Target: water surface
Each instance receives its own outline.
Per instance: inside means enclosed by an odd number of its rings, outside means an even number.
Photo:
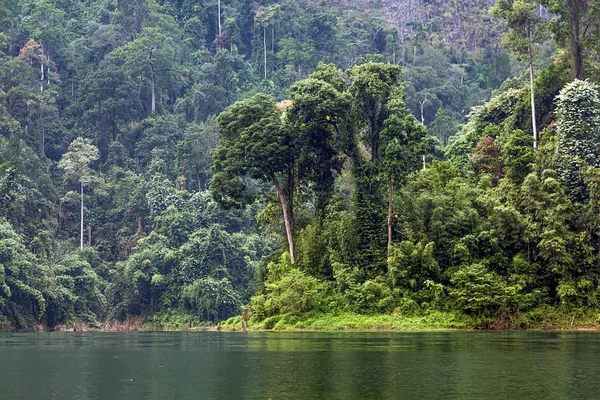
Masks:
[[[600,399],[600,332],[437,332],[409,333],[386,332],[368,333],[247,333],[225,332],[95,333],[0,333],[0,399],[302,399]]]

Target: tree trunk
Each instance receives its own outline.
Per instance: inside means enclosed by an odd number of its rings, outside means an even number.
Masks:
[[[152,91],[151,110],[152,114],[155,114],[156,110],[156,91],[155,74],[154,67],[151,63],[151,79]]]
[[[266,45],[266,27],[264,27],[263,30],[263,44],[264,62],[264,78],[266,81],[267,77],[267,64]]]
[[[40,78],[40,91],[43,92],[44,78],[44,63],[41,63]]]
[[[295,188],[295,183],[293,171],[293,164],[289,164],[287,168],[287,189],[288,187],[287,194],[288,196],[286,200],[287,202],[289,215],[293,216],[292,217],[291,222],[291,230],[293,233],[294,225],[294,221],[293,217],[294,213],[294,197],[293,199]]]
[[[84,218],[83,187],[83,183],[80,183],[81,196],[80,201],[80,249],[83,249],[84,233]]]
[[[293,225],[293,215],[291,215],[289,205],[288,205],[284,194],[275,175],[271,173],[271,177],[275,186],[277,193],[282,209],[288,244],[289,248],[291,263],[295,265],[295,254],[292,229]]]
[[[388,236],[387,249],[388,261],[391,256],[392,242],[393,243],[392,237],[393,215],[392,217],[393,209],[393,180],[389,179],[388,207],[387,230]]]
[[[221,2],[222,1],[218,0],[218,30],[219,38],[222,34],[221,19]]]
[[[535,107],[534,79],[533,68],[533,57],[532,53],[533,51],[531,47],[529,50],[529,65],[530,81],[531,103],[532,131],[533,129],[533,149],[535,150],[537,147],[537,142],[538,138],[537,133],[536,114]]]
[[[582,2],[576,0],[574,1],[568,1],[567,3],[570,13],[570,49],[572,61],[572,74],[575,79],[581,79],[583,74],[583,59],[581,29],[582,20],[587,10],[581,10]]]

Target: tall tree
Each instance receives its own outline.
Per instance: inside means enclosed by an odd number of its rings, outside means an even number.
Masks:
[[[598,166],[598,157],[600,153],[600,148],[598,144],[600,140],[600,87],[588,81],[575,80],[565,86],[557,97],[556,123],[558,164],[557,169],[561,180],[567,188],[567,194],[574,200],[583,200],[588,196],[587,189],[583,177],[584,173],[588,166]]]
[[[380,136],[384,122],[388,115],[388,111],[385,106],[394,88],[399,85],[402,79],[402,72],[400,66],[381,63],[369,63],[356,66],[348,70],[348,74],[353,81],[349,89],[352,96],[358,125],[363,127],[363,132],[362,137],[368,147],[369,146],[371,162],[379,159],[379,152]]]
[[[572,77],[576,79],[582,79],[585,74],[585,66],[586,54],[597,47],[600,30],[600,2],[597,0],[544,0],[544,4],[548,6],[548,11],[557,16],[553,19],[551,27],[558,44],[566,47],[569,55],[571,66]]]
[[[95,178],[94,171],[90,168],[90,164],[99,158],[99,152],[97,148],[81,137],[78,137],[70,144],[67,153],[65,153],[59,162],[58,167],[64,171],[64,176],[65,180],[70,180],[78,182],[80,187],[80,248],[83,249],[84,237],[84,187],[94,182]]]
[[[499,0],[492,9],[492,14],[504,20],[509,31],[503,38],[502,43],[516,54],[518,58],[527,60],[529,66],[530,86],[530,95],[531,113],[533,136],[533,149],[537,148],[537,143],[538,139],[536,117],[533,61],[535,53],[535,45],[541,41],[546,30],[546,25],[537,12],[535,3],[530,0]]]
[[[239,206],[250,203],[257,194],[250,191],[246,179],[251,178],[272,183],[281,206],[291,261],[295,264],[295,256],[293,234],[294,220],[292,204],[293,200],[293,181],[294,167],[293,138],[282,122],[282,112],[278,108],[271,96],[260,93],[235,103],[217,117],[217,121],[221,134],[221,140],[213,155],[214,163],[214,175],[210,183],[210,189],[216,201],[227,206]]]
[[[116,58],[122,60],[125,65],[125,72],[131,76],[149,80],[151,92],[151,105],[150,110],[153,115],[156,112],[160,80],[164,83],[164,90],[170,89],[174,82],[169,82],[169,77],[173,72],[175,53],[176,55],[173,39],[166,34],[164,27],[154,26],[152,27],[144,28],[136,39],[119,48],[114,51]]]
[[[402,71],[400,66],[388,64],[370,62],[350,68],[347,72],[353,83],[349,86],[349,92],[352,98],[352,106],[356,128],[359,134],[363,146],[359,146],[358,154],[366,153],[364,157],[360,155],[354,159],[353,173],[356,184],[353,203],[356,210],[357,220],[357,229],[359,234],[358,253],[359,262],[367,273],[366,277],[372,277],[381,273],[386,267],[385,261],[386,235],[386,203],[389,207],[389,201],[384,201],[382,194],[386,192],[383,187],[381,177],[381,159],[382,133],[386,119],[390,116],[390,110],[386,106],[402,81]],[[361,147],[365,150],[360,151]]]
[[[393,192],[395,183],[402,183],[410,172],[417,170],[420,165],[420,157],[427,152],[430,142],[426,140],[427,132],[425,126],[417,121],[408,111],[404,99],[404,89],[399,86],[394,89],[386,106],[389,115],[384,122],[384,127],[381,134],[382,143],[381,158],[382,169],[388,184],[388,210],[387,214],[388,258],[390,257],[393,240]]]
[[[316,198],[316,209],[320,216],[324,215],[328,199],[333,193],[334,171],[340,172],[342,168],[342,154],[352,154],[348,144],[350,132],[348,128],[350,121],[350,100],[346,88],[346,84],[341,76],[341,72],[332,64],[327,64],[320,63],[315,73],[311,74],[309,78],[299,81],[290,88],[291,105],[286,109],[286,121],[298,135],[297,163],[299,179],[303,179],[312,183]]]
[[[260,27],[262,27],[263,33],[263,55],[264,77],[265,81],[267,78],[267,41],[266,36],[267,28],[274,23],[274,20],[278,17],[280,10],[281,6],[278,4],[273,4],[269,6],[261,6],[256,10],[254,19],[256,24]]]

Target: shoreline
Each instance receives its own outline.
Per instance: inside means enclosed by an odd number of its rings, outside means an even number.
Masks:
[[[245,329],[215,326],[213,327],[197,327],[189,329],[157,329],[153,328],[132,330],[106,330],[99,328],[90,328],[81,330],[63,329],[59,330],[51,328],[35,329],[17,329],[5,327],[0,329],[0,333],[48,333],[52,332],[61,333],[135,333],[162,332],[225,332],[248,333],[337,333],[345,332],[350,333],[374,333],[379,332],[383,333],[388,332],[407,333],[412,332],[416,333],[421,332],[595,332],[600,331],[600,327],[581,325],[570,328],[558,327],[533,328],[519,329],[493,329],[471,328],[436,328],[426,327],[415,329],[373,328],[359,328],[325,329],[295,328],[277,329],[253,328]]]
[[[600,317],[596,310],[581,311],[575,314],[553,310],[555,312],[539,315],[535,319],[527,315],[517,315],[502,319],[481,321],[462,314],[443,312],[433,312],[425,315],[409,316],[382,314],[367,315],[351,313],[325,314],[306,314],[300,315],[286,314],[269,317],[259,321],[242,319],[242,316],[236,316],[215,325],[198,323],[191,319],[185,322],[181,320],[156,322],[138,317],[120,321],[113,320],[94,325],[79,321],[52,327],[41,325],[25,329],[17,329],[13,326],[1,325],[0,332],[166,332],[171,331],[182,332],[213,331],[236,332],[420,332],[443,331],[497,331],[501,332],[534,331],[600,331]]]

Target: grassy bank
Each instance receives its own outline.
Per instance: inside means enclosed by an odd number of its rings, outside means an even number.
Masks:
[[[343,313],[333,314],[311,313],[300,315],[287,314],[274,316],[261,321],[251,321],[244,323],[241,317],[234,317],[218,325],[218,329],[231,330],[267,330],[271,329],[280,331],[291,330],[337,331],[344,330],[392,330],[405,331],[428,330],[459,329],[471,329],[472,323],[468,317],[460,316],[451,313],[435,312],[427,315],[407,317],[403,316],[378,314],[374,315],[364,315],[353,313]]]
[[[600,314],[596,309],[569,311],[549,307],[531,311],[527,313],[483,320],[478,319],[459,313],[433,311],[424,315],[412,316],[393,315],[384,314],[366,315],[351,313],[326,314],[322,313],[308,313],[299,315],[289,314],[276,315],[260,321],[243,321],[242,316],[237,316],[220,323],[216,328],[223,330],[269,330],[288,331],[299,330],[332,331],[352,330],[371,331],[385,330],[396,331],[487,329],[492,330],[567,330],[600,329]]]
[[[131,332],[154,331],[194,331],[205,330],[254,331],[274,330],[279,331],[409,331],[485,329],[492,330],[600,330],[600,311],[596,309],[565,310],[560,308],[544,307],[521,314],[481,320],[458,312],[432,311],[422,315],[376,314],[365,315],[350,312],[334,313],[324,313],[284,314],[272,316],[259,321],[251,319],[245,322],[241,316],[233,317],[216,325],[212,323],[204,322],[189,314],[173,312],[155,314],[144,318],[132,318],[122,321],[110,320],[98,325],[91,325],[85,322],[78,321],[65,325],[59,325],[51,328],[44,325],[38,325],[34,330],[40,331],[81,332]],[[8,324],[2,324],[0,331],[13,331],[18,330]]]

